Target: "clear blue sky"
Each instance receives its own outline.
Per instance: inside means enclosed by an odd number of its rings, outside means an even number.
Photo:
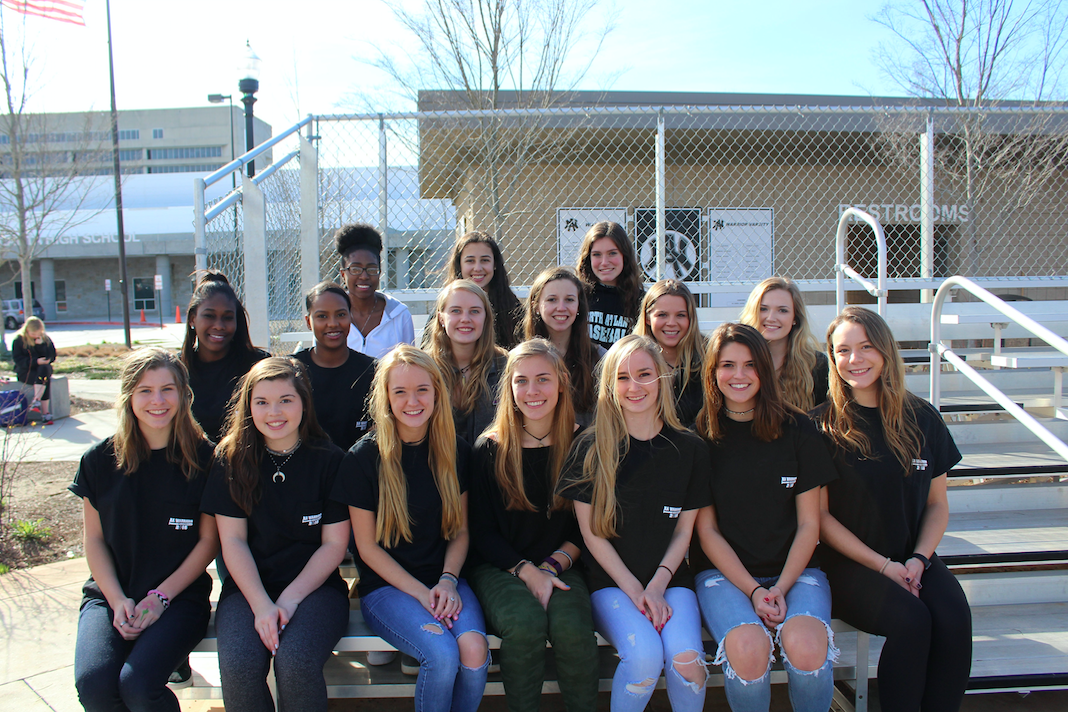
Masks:
[[[112,12],[118,104],[121,109],[203,106],[209,93],[237,93],[237,64],[247,38],[264,62],[256,112],[279,130],[306,114],[343,110],[346,96],[381,84],[381,79],[357,58],[372,56],[376,46],[391,47],[402,35],[378,0],[315,0],[305,3],[258,0],[254,2],[187,0],[180,2],[112,0]],[[898,94],[873,66],[870,50],[887,34],[868,18],[882,5],[881,0],[827,0],[810,4],[776,0],[750,4],[705,0],[618,0],[616,27],[580,89],[601,89],[600,80],[615,74],[610,90],[889,95]],[[104,0],[88,0],[85,29],[30,17],[24,24],[33,43],[36,86],[30,109],[44,111],[74,111],[109,107]],[[22,18],[6,8],[2,13],[8,36],[21,32]]]

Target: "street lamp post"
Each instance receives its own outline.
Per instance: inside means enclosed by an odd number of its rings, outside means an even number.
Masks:
[[[245,107],[245,117],[246,151],[251,151],[254,147],[254,113],[253,106],[256,101],[254,94],[258,91],[261,60],[252,50],[247,40],[246,45],[246,54],[241,69],[241,77],[239,81],[239,90],[243,95],[241,100]],[[249,161],[248,166],[248,177],[253,177],[255,173],[254,161]]]

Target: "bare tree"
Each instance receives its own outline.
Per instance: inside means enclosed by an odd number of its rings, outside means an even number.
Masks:
[[[971,276],[991,267],[983,261],[984,243],[992,243],[1024,206],[1031,204],[1063,170],[1068,149],[1068,117],[1043,110],[1066,97],[1063,71],[1068,34],[1068,11],[1059,0],[1016,1],[1010,0],[903,0],[885,6],[873,19],[896,35],[895,43],[880,45],[875,58],[887,76],[909,95],[925,101],[939,117],[934,162],[943,189],[959,193],[967,212],[960,269]],[[892,160],[914,168],[918,163],[917,118],[890,117],[880,146]],[[939,115],[939,106],[953,110]]]
[[[598,19],[599,0],[425,0],[417,12],[406,10],[398,0],[383,0],[415,43],[398,46],[396,53],[382,52],[373,63],[394,82],[403,96],[419,103],[420,109],[449,110],[545,109],[564,101],[586,76],[613,23]],[[491,216],[497,238],[505,238],[509,218],[514,214],[516,194],[525,168],[558,152],[575,130],[574,124],[547,132],[545,116],[507,117],[492,115],[477,119],[425,121],[407,140],[413,147],[431,131],[463,146],[460,171],[475,170],[476,195],[470,197]]]
[[[9,39],[0,14],[0,81],[3,87],[3,108],[0,114],[0,251],[16,256],[19,266],[25,313],[32,314],[32,262],[73,227],[90,220],[100,209],[86,210],[98,184],[91,176],[105,165],[109,155],[103,148],[107,134],[103,120],[94,121],[90,113],[73,124],[28,111],[31,89],[32,55],[25,42]],[[0,319],[0,340],[4,325]]]

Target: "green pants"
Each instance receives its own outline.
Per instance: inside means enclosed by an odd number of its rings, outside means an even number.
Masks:
[[[582,576],[571,570],[565,571],[560,578],[571,587],[569,591],[555,590],[549,601],[548,610],[544,609],[519,578],[488,564],[482,564],[473,571],[468,580],[482,606],[488,631],[501,637],[500,664],[509,712],[536,712],[539,708],[545,670],[546,640],[551,643],[556,662],[558,681],[566,709],[570,712],[592,712],[596,708],[598,685],[598,651],[593,625],[589,593]]]

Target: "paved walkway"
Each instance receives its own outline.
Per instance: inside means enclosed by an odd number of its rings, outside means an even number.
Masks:
[[[11,442],[3,445],[5,452],[17,455],[22,461],[78,461],[83,453],[92,445],[115,433],[118,417],[113,409],[99,412],[85,413],[56,420],[53,425],[28,425],[10,431]],[[82,398],[112,402],[118,399],[119,380],[67,380],[71,394]]]

